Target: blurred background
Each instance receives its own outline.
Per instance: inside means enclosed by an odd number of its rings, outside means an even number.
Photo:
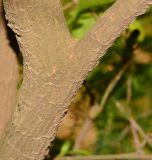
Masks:
[[[98,66],[89,74],[70,107],[70,109],[59,129],[55,140],[50,148],[50,154],[46,156],[46,160],[52,160],[58,157],[79,155],[83,156],[116,154],[127,153],[152,154],[152,8],[150,8],[145,15],[141,16],[133,22],[125,32],[120,36],[102,59]],[[116,0],[62,0],[63,9],[68,26],[71,33],[76,39],[80,39],[84,37],[87,32],[96,22],[99,16],[102,16],[105,10],[113,4]]]

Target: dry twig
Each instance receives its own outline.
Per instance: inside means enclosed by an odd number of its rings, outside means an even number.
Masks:
[[[63,7],[63,11],[65,11],[69,9],[75,5],[79,4],[78,3],[78,0],[72,0],[72,1],[68,3],[64,6]]]
[[[97,117],[99,113],[101,113],[111,93],[121,78],[123,74],[130,64],[130,61],[128,61],[118,72],[116,75],[111,81],[106,89],[99,105],[95,104],[94,106],[90,108],[89,115],[82,127],[76,139],[74,146],[74,150],[79,149],[82,142],[86,134],[87,134],[90,127],[92,123],[92,119],[93,120]]]
[[[152,160],[152,155],[142,155],[134,153],[130,154],[120,154],[108,155],[92,156],[88,156],[82,157],[84,156],[78,156],[72,157],[73,156],[69,157],[71,156],[67,157],[60,157],[59,159],[59,157],[55,160],[134,160],[132,159],[137,160]]]

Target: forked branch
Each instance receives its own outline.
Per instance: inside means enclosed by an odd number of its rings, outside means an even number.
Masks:
[[[14,112],[11,120],[1,140],[0,147],[0,160],[42,160],[50,143],[54,138],[59,124],[64,116],[68,106],[87,75],[93,68],[106,51],[112,44],[112,43],[128,25],[136,17],[144,13],[152,1],[152,0],[129,0],[125,1],[119,0],[110,8],[91,30],[85,38],[77,42],[72,39],[66,27],[64,17],[61,8],[59,0],[4,0],[5,12],[10,26],[16,34],[24,59],[24,69],[23,82],[18,103]]]

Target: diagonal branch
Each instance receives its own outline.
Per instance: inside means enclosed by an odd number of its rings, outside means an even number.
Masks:
[[[144,13],[149,6],[151,3],[152,5],[152,0],[128,0],[124,1],[120,0],[117,0],[104,14],[104,15],[99,18],[97,22],[87,35],[81,40],[77,43],[74,49],[74,53],[77,54],[77,62],[79,62],[79,66],[84,69],[87,70],[92,70],[93,67],[97,64],[99,59],[104,55],[106,51],[112,44],[115,40],[128,26],[136,17]]]

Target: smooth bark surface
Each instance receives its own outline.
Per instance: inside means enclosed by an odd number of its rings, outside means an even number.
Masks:
[[[5,20],[4,19],[4,11],[2,5],[2,0],[0,0],[0,137],[10,117],[10,115],[15,104],[16,96],[16,92],[18,76],[18,65],[17,58],[15,52],[11,46],[8,38]]]
[[[152,0],[126,0],[128,1],[119,0],[101,17],[97,23],[86,36],[86,37],[78,42],[72,39],[67,29],[59,0],[8,0],[4,0],[4,4],[7,18],[10,26],[16,34],[24,60],[24,69],[23,82],[18,103],[12,117],[12,119],[7,128],[1,140],[0,147],[0,160],[42,160],[47,152],[47,148],[52,140],[54,139],[58,126],[64,116],[68,106],[72,100],[76,92],[80,87],[87,74],[95,67],[100,59],[113,42],[135,17],[145,12]]]

